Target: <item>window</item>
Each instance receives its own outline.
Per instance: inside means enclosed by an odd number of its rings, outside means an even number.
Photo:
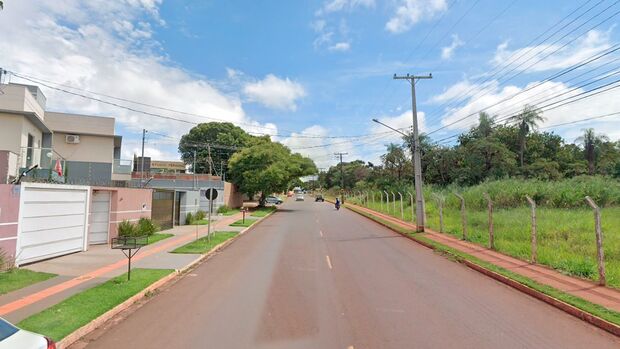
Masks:
[[[9,337],[19,331],[18,330],[18,329],[9,323],[0,318],[0,341],[1,341]]]
[[[33,161],[33,153],[34,137],[30,134],[28,134],[27,148],[26,157],[26,167],[28,168],[32,165]]]

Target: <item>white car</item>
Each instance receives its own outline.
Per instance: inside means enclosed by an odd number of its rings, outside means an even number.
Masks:
[[[295,200],[298,201],[304,201],[305,199],[303,194],[297,194]]]
[[[0,349],[56,349],[56,345],[53,340],[38,334],[19,329],[0,317]]]

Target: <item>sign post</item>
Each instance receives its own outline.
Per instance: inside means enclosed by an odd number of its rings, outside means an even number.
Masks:
[[[209,201],[208,220],[208,235],[207,233],[208,240],[210,243],[211,235],[211,214],[213,206],[213,201],[218,197],[218,193],[216,189],[214,188],[208,188],[208,189],[204,191],[206,199],[210,200]]]

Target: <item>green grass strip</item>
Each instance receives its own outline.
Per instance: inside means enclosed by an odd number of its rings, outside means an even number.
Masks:
[[[153,283],[174,271],[170,269],[134,269],[131,273],[131,281],[127,281],[127,275],[125,274],[105,282],[99,285],[74,295],[55,305],[25,319],[18,324],[20,328],[45,335],[56,341],[58,341],[138,293]]]
[[[31,285],[40,282],[44,281],[56,276],[56,274],[37,272],[26,269],[19,269],[15,268],[5,272],[0,272],[0,295],[8,293]]]
[[[209,221],[208,219],[203,219],[199,220],[193,220],[191,224],[192,225],[206,225],[210,222]]]
[[[229,226],[234,227],[248,227],[250,226],[258,220],[256,219],[251,219],[247,218],[246,217],[245,222],[241,219],[229,225]]]
[[[227,216],[231,216],[240,212],[240,210],[238,209],[230,209],[230,210],[223,212],[221,212],[222,215]]]
[[[265,207],[255,210],[251,215],[251,216],[256,217],[264,217],[270,213],[276,210],[276,207]]]
[[[162,240],[172,237],[175,234],[165,233],[156,233],[148,237],[148,245],[150,245]]]
[[[468,254],[441,244],[433,240],[417,234],[412,230],[406,229],[400,226],[382,219],[369,213],[348,206],[348,208],[366,217],[386,225],[399,232],[410,236],[417,240],[433,246],[439,252],[446,255],[455,261],[466,260],[527,286],[540,292],[564,302],[584,311],[617,325],[620,325],[620,313],[609,309],[576,296],[564,292],[550,286],[539,283],[526,277],[477,258]]]
[[[232,231],[222,231],[213,233],[211,237],[210,243],[207,237],[203,237],[199,239],[177,248],[170,253],[185,254],[201,254],[209,252],[214,247],[223,242],[230,239],[238,234],[238,232]]]

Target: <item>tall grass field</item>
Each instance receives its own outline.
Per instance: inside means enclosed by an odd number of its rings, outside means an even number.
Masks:
[[[530,195],[537,203],[538,262],[568,274],[594,280],[598,279],[593,210],[587,205],[584,198],[587,194],[601,207],[603,236],[607,281],[609,286],[620,288],[620,182],[614,179],[581,177],[557,182],[548,182],[521,180],[506,180],[490,182],[467,188],[450,188],[441,190],[425,189],[426,213],[426,226],[435,231],[439,231],[439,213],[437,195],[444,199],[444,232],[462,238],[462,228],[460,201],[452,192],[460,193],[466,200],[467,240],[488,247],[488,211],[484,193],[488,193],[494,203],[494,233],[496,250],[519,259],[530,260],[531,212],[524,195]],[[351,202],[364,205],[383,213],[412,222],[415,215],[411,208],[409,195],[404,193],[402,217],[399,197],[396,193],[396,210],[390,193],[390,203],[380,203],[380,196],[377,190],[374,195],[375,199],[369,198],[368,205],[359,198],[350,198]]]

